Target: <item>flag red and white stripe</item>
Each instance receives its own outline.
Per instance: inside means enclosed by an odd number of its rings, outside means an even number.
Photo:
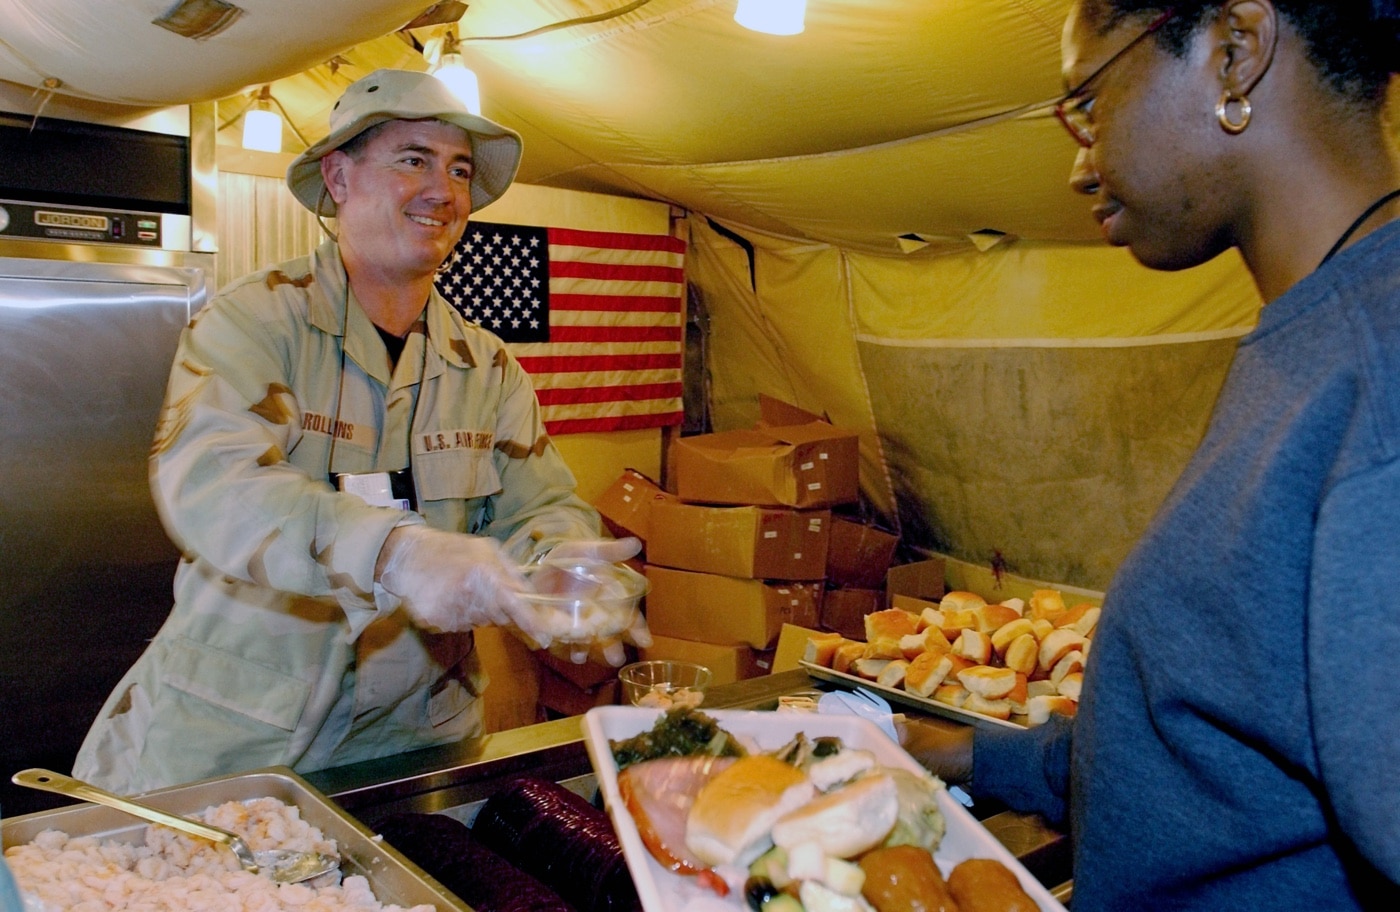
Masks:
[[[548,341],[510,342],[508,333],[501,333],[535,385],[547,431],[556,434],[647,428],[681,424],[683,418],[682,379],[684,340],[684,242],[670,236],[548,228]],[[478,227],[508,231],[512,226],[470,225],[468,236]],[[470,272],[474,264],[464,261],[463,268]]]

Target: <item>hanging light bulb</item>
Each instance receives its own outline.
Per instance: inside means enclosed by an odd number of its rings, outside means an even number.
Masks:
[[[476,74],[466,66],[460,53],[455,27],[449,27],[443,40],[437,64],[432,70],[432,75],[445,84],[459,100],[461,100],[471,113],[479,116],[481,112],[479,85]]]
[[[280,115],[271,109],[272,98],[269,85],[263,85],[253,107],[245,112],[244,117],[242,145],[245,149],[276,153],[281,153],[283,125]]]
[[[734,17],[736,22],[748,29],[773,35],[791,35],[801,33],[804,27],[806,0],[738,0]]]

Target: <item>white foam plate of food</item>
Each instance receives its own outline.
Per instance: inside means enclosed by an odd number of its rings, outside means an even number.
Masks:
[[[761,867],[777,853],[768,849],[775,841],[790,846],[794,874],[799,853],[806,858],[808,835],[793,836],[801,819],[804,827],[824,818],[827,830],[854,831],[862,826],[854,821],[880,816],[866,804],[850,814],[839,827],[830,827],[830,796],[851,785],[831,783],[829,772],[819,775],[816,767],[806,767],[816,785],[799,796],[797,787],[787,790],[780,823],[765,823],[761,847],[750,841],[745,851],[729,843],[697,844],[699,859],[675,845],[696,838],[695,808],[706,802],[706,795],[691,793],[688,802],[675,797],[685,789],[674,776],[658,778],[670,804],[684,804],[684,838],[671,825],[670,834],[659,839],[678,848],[677,852],[660,851],[668,863],[663,865],[654,850],[665,824],[635,819],[627,798],[639,809],[637,793],[648,779],[633,772],[644,765],[666,761],[640,761],[620,777],[615,747],[653,729],[665,713],[657,709],[607,705],[589,710],[583,720],[585,744],[645,912],[737,912],[748,909],[744,887],[751,861]],[[1064,907],[1008,851],[914,759],[868,719],[845,715],[716,710],[703,713],[747,752],[776,752],[797,742],[839,739],[841,751],[875,765],[850,782],[883,778],[931,783],[927,795],[941,816],[943,831],[931,856],[944,879],[962,862],[969,859],[991,859],[1007,871],[1042,912],[1065,912]],[[716,861],[711,853],[723,854],[731,849],[736,853],[733,859]],[[909,805],[903,783],[899,792],[901,809]],[[857,864],[856,854],[847,856],[850,864]],[[903,809],[898,826],[905,825]]]

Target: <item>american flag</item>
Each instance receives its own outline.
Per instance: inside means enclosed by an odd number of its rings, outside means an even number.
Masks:
[[[472,222],[437,280],[438,291],[468,319],[501,336],[533,380],[549,434],[659,427],[682,423],[684,241],[669,236],[590,231]]]

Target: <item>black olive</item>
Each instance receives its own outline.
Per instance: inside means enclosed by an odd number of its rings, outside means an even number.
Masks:
[[[746,881],[744,887],[745,897],[749,908],[755,912],[761,912],[764,903],[780,893],[769,879],[757,876],[751,876]]]
[[[812,753],[815,758],[822,758],[834,755],[840,752],[842,747],[842,743],[839,738],[827,736],[815,739]]]

